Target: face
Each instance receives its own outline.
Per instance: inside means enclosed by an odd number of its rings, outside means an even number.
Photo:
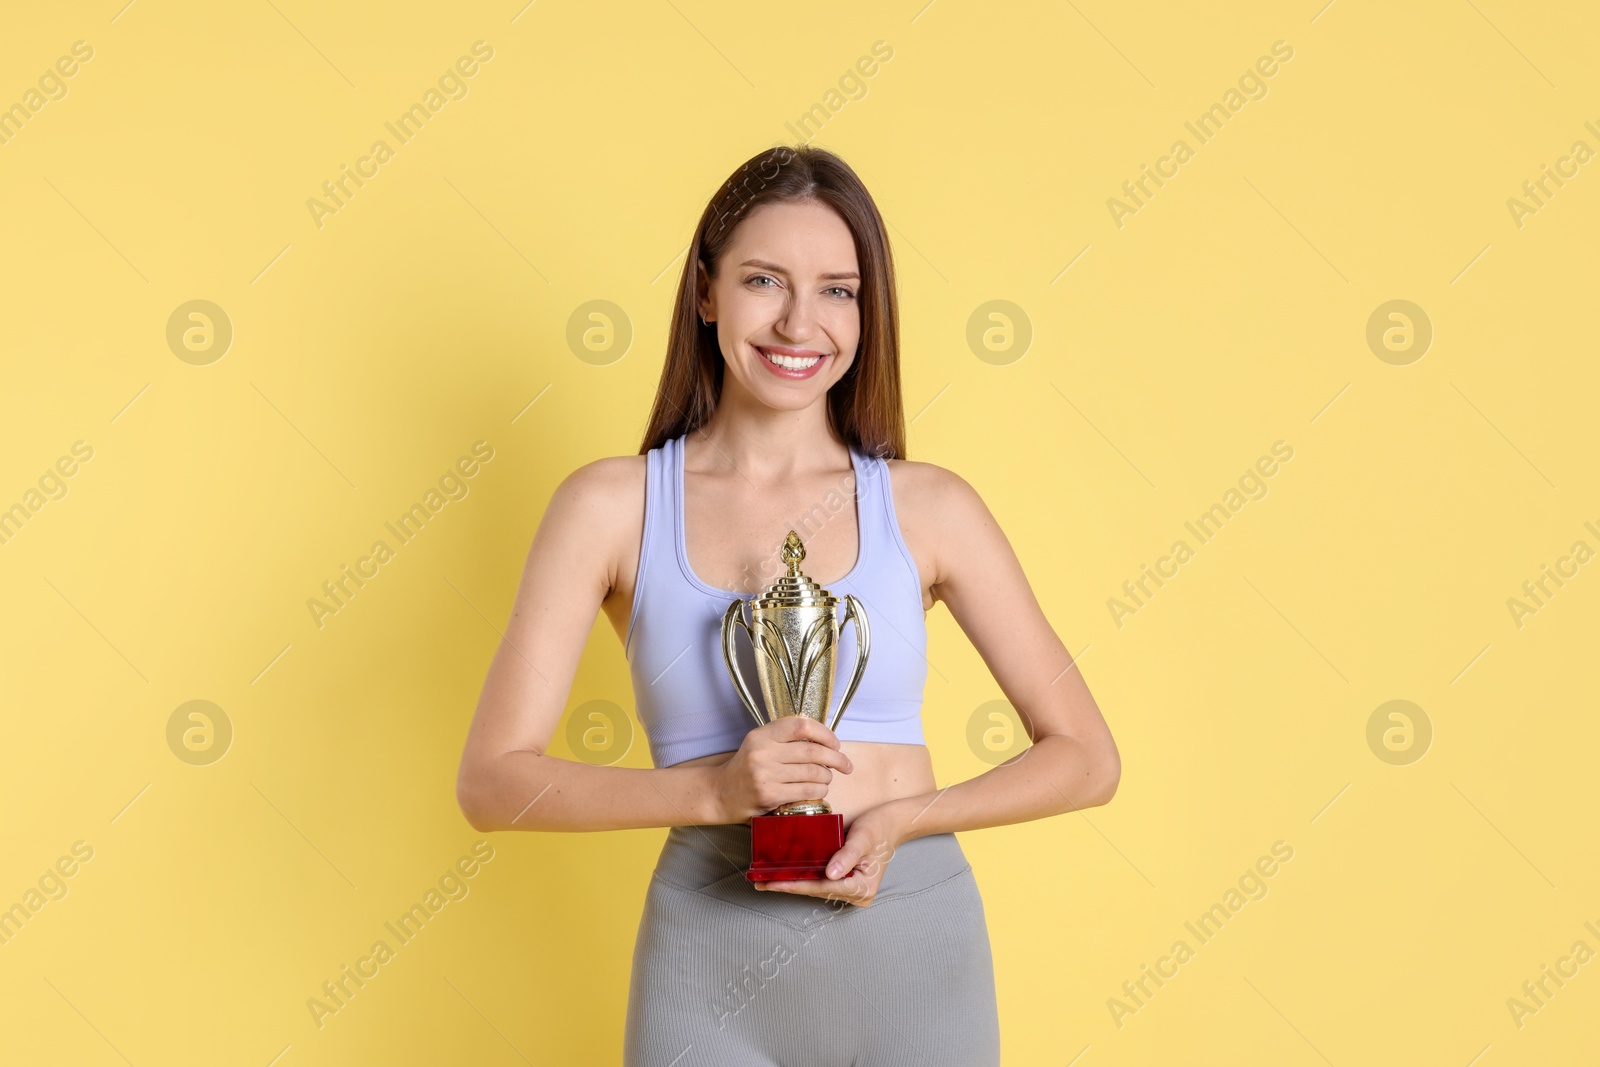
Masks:
[[[853,237],[846,223],[826,204],[772,204],[761,205],[739,223],[722,260],[718,279],[709,282],[703,263],[699,268],[700,312],[717,327],[718,344],[726,362],[724,388],[743,388],[762,404],[785,410],[801,409],[823,398],[854,362],[860,335],[860,275]]]

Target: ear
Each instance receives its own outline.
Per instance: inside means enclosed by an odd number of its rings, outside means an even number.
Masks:
[[[703,259],[696,259],[696,306],[697,314],[705,321],[715,321],[715,302],[711,290],[710,279]]]

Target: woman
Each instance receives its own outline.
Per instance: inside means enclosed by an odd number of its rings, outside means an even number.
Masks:
[[[556,490],[534,538],[509,626],[491,666],[461,762],[458,801],[475,829],[593,830],[669,826],[638,930],[626,1022],[626,1067],[998,1064],[999,1040],[994,980],[983,902],[954,832],[1031,820],[1108,802],[1120,777],[1119,755],[1097,706],[1036,601],[1010,545],[974,489],[945,468],[905,460],[893,267],[882,218],[854,172],[835,155],[809,146],[761,152],[726,181],[701,216],[678,288],[665,366],[640,456],[601,459],[572,472]],[[784,571],[778,550],[791,528],[804,540],[802,571],[837,597],[856,594],[873,632],[867,670],[836,732],[800,716],[753,727],[721,660],[720,617],[733,599],[756,595]],[[938,789],[920,728],[923,684],[927,676],[925,612],[944,602],[1027,725],[1031,748],[971,780]],[[598,767],[545,755],[597,611],[603,609],[623,642],[655,768]],[[819,797],[845,818],[846,838],[823,879],[749,883],[750,818],[789,802]],[[841,632],[833,709],[855,660],[854,624]],[[747,680],[755,678],[748,642],[739,640]]]

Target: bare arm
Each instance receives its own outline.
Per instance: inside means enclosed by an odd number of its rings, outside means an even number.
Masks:
[[[893,801],[904,840],[940,833],[1016,823],[1106,803],[1113,797],[1120,777],[1120,758],[1108,728],[1073,659],[1046,619],[1006,537],[975,490],[959,476],[939,470],[936,511],[941,516],[934,598],[944,601],[1029,729],[1033,742],[1022,754],[976,777],[935,792]]]
[[[545,754],[565,707],[576,669],[602,603],[614,586],[619,530],[638,517],[618,501],[643,499],[629,481],[626,462],[602,460],[574,471],[555,489],[530,548],[510,620],[493,658],[464,747],[457,783],[457,801],[475,830],[586,831],[726,822],[717,790],[716,766],[637,768],[594,766]]]

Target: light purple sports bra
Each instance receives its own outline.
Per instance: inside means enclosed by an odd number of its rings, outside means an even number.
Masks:
[[[683,436],[647,452],[647,485],[643,535],[625,653],[629,663],[638,717],[648,737],[655,766],[663,767],[710,754],[737,750],[755,723],[741,702],[722,656],[721,621],[731,601],[756,595],[719,589],[700,580],[689,567],[684,530],[683,491]],[[925,617],[919,572],[901,534],[895,512],[887,463],[851,448],[859,535],[857,563],[845,577],[826,586],[833,597],[852,592],[862,603],[873,638],[862,680],[835,732],[841,740],[924,744],[920,710],[927,674]],[[841,629],[829,717],[836,713],[855,662],[857,634],[854,622]],[[760,708],[761,695],[750,641],[735,633],[736,660]],[[828,497],[850,507],[851,496],[838,492]]]

